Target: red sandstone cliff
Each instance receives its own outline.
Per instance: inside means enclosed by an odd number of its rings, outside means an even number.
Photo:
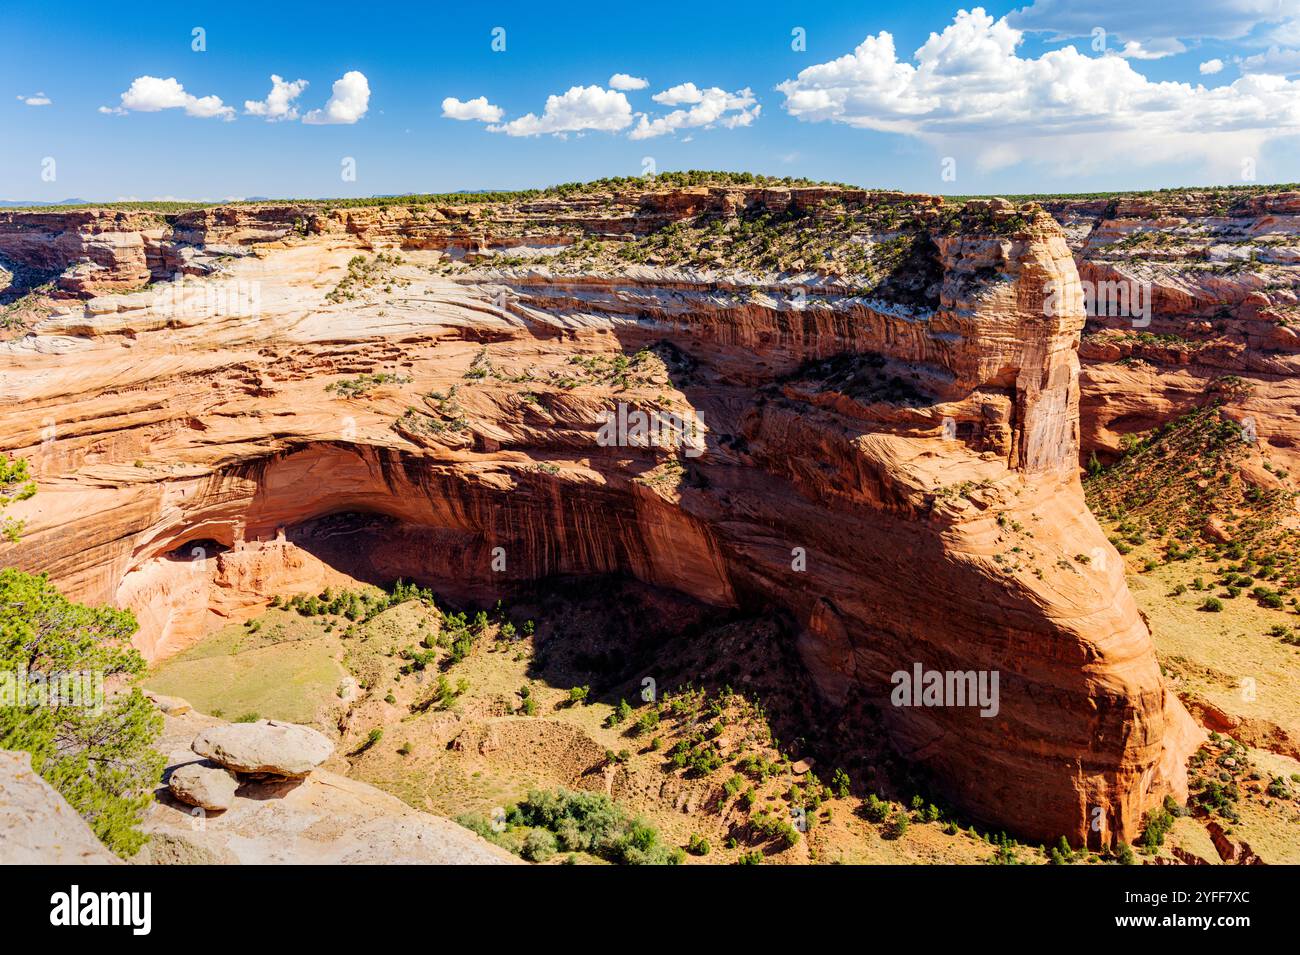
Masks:
[[[66,304],[24,337],[0,343],[0,449],[32,459],[41,493],[13,510],[28,523],[22,543],[0,548],[0,563],[49,572],[73,597],[134,607],[145,654],[160,657],[199,639],[214,618],[249,615],[273,594],[318,588],[348,573],[414,578],[469,597],[492,598],[516,579],[622,571],[718,605],[780,606],[801,624],[800,652],[828,698],[859,696],[878,706],[893,743],[970,815],[1030,837],[1102,844],[1136,836],[1144,810],[1184,784],[1195,728],[1165,685],[1118,560],[1085,507],[1077,475],[1080,387],[1076,350],[1085,315],[1067,237],[1047,214],[993,202],[945,217],[932,199],[817,190],[696,190],[503,207],[340,209],[282,206],[204,210],[177,218],[160,232],[117,221],[113,249],[146,249],[104,258],[110,289],[173,270],[216,277],[144,292]],[[594,236],[623,242],[695,216],[727,224],[755,212],[817,218],[827,205],[901,204],[912,210],[919,270],[935,280],[893,300],[864,295],[852,277],[801,278],[793,300],[788,281],[689,268],[477,264],[445,271],[446,260],[519,248],[569,248]],[[891,674],[919,663],[928,669],[998,671],[1001,706],[991,719],[968,707],[892,707]],[[0,255],[74,270],[104,218],[72,219],[0,216]],[[600,414],[620,403],[702,420],[705,452],[599,444]],[[336,293],[359,250],[406,249],[407,260],[349,298]],[[321,531],[318,518],[357,510],[385,518],[342,544]],[[351,398],[325,388],[343,377],[380,371],[395,377]],[[224,281],[256,284],[255,300],[210,295]]]
[[[1264,193],[1242,197],[1213,192],[1189,192],[1085,202],[1059,201],[1047,205],[1067,230],[1081,278],[1096,285],[1115,282],[1150,288],[1149,309],[1145,315],[1091,314],[1081,350],[1083,450],[1113,457],[1123,436],[1144,431],[1216,398],[1226,401],[1226,412],[1237,420],[1253,419],[1259,439],[1286,456],[1295,455],[1300,436],[1297,387],[1300,353],[1300,193]]]

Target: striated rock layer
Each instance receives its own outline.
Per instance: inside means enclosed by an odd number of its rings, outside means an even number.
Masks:
[[[829,699],[875,703],[892,744],[970,816],[1031,838],[1103,845],[1137,836],[1143,813],[1170,791],[1185,795],[1185,763],[1197,731],[1164,682],[1117,557],[1085,507],[1079,483],[1079,336],[1085,316],[1071,251],[1059,226],[1041,210],[991,203],[941,221],[928,197],[903,197],[923,211],[918,241],[932,285],[903,301],[865,297],[850,279],[804,282],[798,297],[779,279],[645,265],[577,271],[541,265],[443,268],[449,260],[503,248],[568,248],[593,236],[630,238],[693,215],[729,222],[754,210],[813,216],[826,202],[883,203],[871,194],[813,190],[700,190],[652,193],[618,203],[560,202],[503,210],[225,208],[179,217],[159,245],[189,279],[160,290],[101,297],[63,307],[23,338],[0,344],[0,448],[31,459],[41,492],[10,512],[28,523],[21,543],[0,547],[0,563],[48,572],[74,599],[115,602],[137,611],[140,649],[155,660],[191,644],[219,621],[256,614],[270,597],[350,580],[409,578],[470,599],[495,600],[515,583],[554,575],[622,572],[721,606],[768,606],[797,620],[801,655]],[[924,670],[997,672],[999,692],[994,716],[973,705],[893,706],[893,674]],[[606,443],[601,416],[623,405],[700,424],[694,443]],[[346,283],[349,260],[370,249],[405,249],[376,281]],[[253,298],[211,294],[225,282],[255,287]]]
[[[1085,457],[1096,451],[1103,462],[1116,456],[1125,437],[1147,430],[1211,401],[1222,402],[1228,415],[1253,430],[1259,440],[1300,466],[1300,223],[1300,192],[1238,194],[1188,191],[1153,196],[1084,201],[1053,201],[1047,206],[1065,228],[1082,279],[1100,290],[1101,305],[1091,312],[1082,345],[1082,443]],[[1114,307],[1114,288],[1140,289],[1146,307],[1139,313]]]

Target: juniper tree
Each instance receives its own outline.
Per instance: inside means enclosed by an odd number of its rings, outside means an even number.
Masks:
[[[4,701],[0,709],[0,748],[31,753],[33,769],[65,798],[106,846],[123,857],[134,854],[147,838],[136,828],[165,767],[165,759],[150,747],[162,730],[162,717],[135,686],[105,700],[98,706],[77,705],[28,693]],[[107,678],[140,674],[145,661],[129,642],[138,625],[131,611],[86,606],[67,600],[43,575],[33,576],[8,567],[0,571],[0,675],[16,689],[18,673],[45,675],[90,674]]]

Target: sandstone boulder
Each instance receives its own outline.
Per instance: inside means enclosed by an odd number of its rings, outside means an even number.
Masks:
[[[269,720],[261,720],[255,723],[231,724],[202,731],[194,740],[192,748],[195,753],[208,758],[228,769],[245,773],[268,774],[289,777],[304,777],[333,753],[333,745],[324,735],[306,726]]]
[[[232,806],[239,783],[236,777],[226,769],[204,762],[195,762],[176,768],[169,778],[169,789],[175,797],[186,804],[214,811],[224,811]]]
[[[1232,864],[1238,862],[1238,847],[1227,835],[1223,827],[1217,821],[1211,820],[1206,823],[1206,828],[1217,852],[1224,863]]]
[[[1214,543],[1229,543],[1231,539],[1231,534],[1224,520],[1217,516],[1211,516],[1206,521],[1202,529],[1202,536],[1206,541]]]
[[[337,691],[337,695],[340,700],[345,703],[350,703],[359,698],[362,694],[361,689],[355,677],[349,675],[344,677],[341,681]]]

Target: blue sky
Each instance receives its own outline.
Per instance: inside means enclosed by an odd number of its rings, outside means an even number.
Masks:
[[[1300,181],[1300,0],[1184,0],[1161,11],[1158,4],[1043,0],[974,6],[949,3],[543,4],[220,3],[208,6],[6,1],[0,12],[0,199],[343,196],[521,187],[642,172],[648,156],[658,169],[724,168],[944,193],[1088,191],[1194,184]],[[249,112],[244,103],[267,100],[273,73],[289,83],[306,80],[279,122]],[[647,81],[640,89],[610,87],[616,72]],[[505,51],[491,49],[496,26],[505,29]],[[575,91],[547,116],[546,98]],[[194,27],[203,28],[206,51],[192,50]],[[795,27],[805,30],[806,49],[791,49]],[[350,157],[356,179],[341,175]]]

